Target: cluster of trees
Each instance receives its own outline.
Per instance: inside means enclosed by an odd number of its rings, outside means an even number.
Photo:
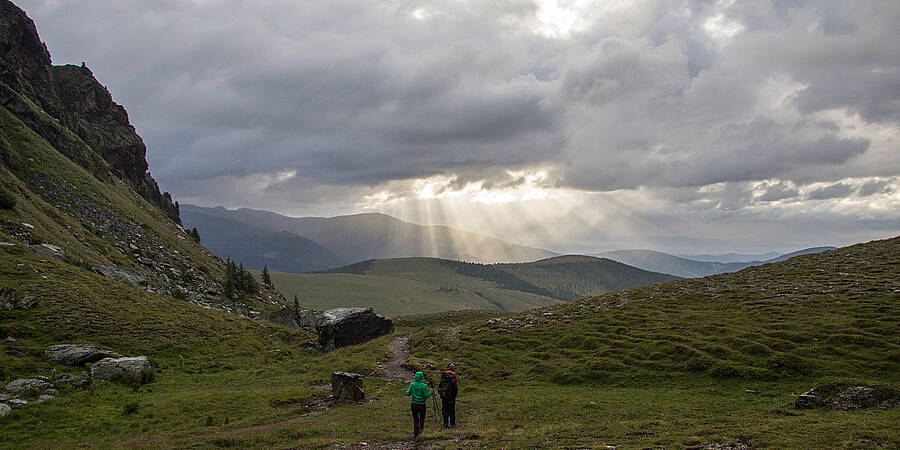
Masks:
[[[259,287],[255,279],[250,272],[245,270],[241,262],[238,266],[229,258],[226,263],[226,278],[224,283],[224,294],[227,298],[242,297],[248,295],[255,295],[259,293]]]

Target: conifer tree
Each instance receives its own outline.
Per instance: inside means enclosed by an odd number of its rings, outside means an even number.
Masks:
[[[293,303],[295,315],[299,317],[300,308],[297,294],[296,293],[294,294]]]
[[[272,282],[269,273],[267,269],[267,265],[264,265],[264,267],[261,274],[262,283],[267,286],[272,287]]]
[[[197,227],[193,227],[190,233],[192,239],[196,242],[200,242],[201,240]]]
[[[224,293],[227,298],[232,299],[235,289],[234,282],[234,266],[233,262],[228,258],[226,265],[226,277],[224,285]]]

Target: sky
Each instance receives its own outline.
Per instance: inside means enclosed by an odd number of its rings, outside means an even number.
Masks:
[[[56,64],[86,64],[122,105],[147,145],[151,173],[180,203],[261,209],[297,216],[382,212],[421,224],[444,224],[554,251],[584,253],[629,248],[695,253],[788,251],[818,245],[846,245],[900,234],[900,1],[791,1],[385,0],[381,1],[205,0],[14,0],[34,21]]]

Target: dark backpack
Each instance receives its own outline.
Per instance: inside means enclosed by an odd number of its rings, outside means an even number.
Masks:
[[[444,372],[441,377],[441,380],[438,387],[438,392],[442,400],[453,400],[453,389],[454,381],[451,372]]]

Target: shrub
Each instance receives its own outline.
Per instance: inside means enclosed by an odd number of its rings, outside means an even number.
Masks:
[[[142,374],[142,383],[149,383],[153,381],[155,377],[155,371],[153,367],[154,366],[149,366],[143,370],[141,376]]]
[[[15,196],[5,188],[0,187],[0,208],[5,209],[11,209],[16,206],[17,201]]]
[[[132,401],[125,403],[122,408],[122,412],[127,415],[135,413],[138,409],[139,408],[139,404],[135,401]]]

